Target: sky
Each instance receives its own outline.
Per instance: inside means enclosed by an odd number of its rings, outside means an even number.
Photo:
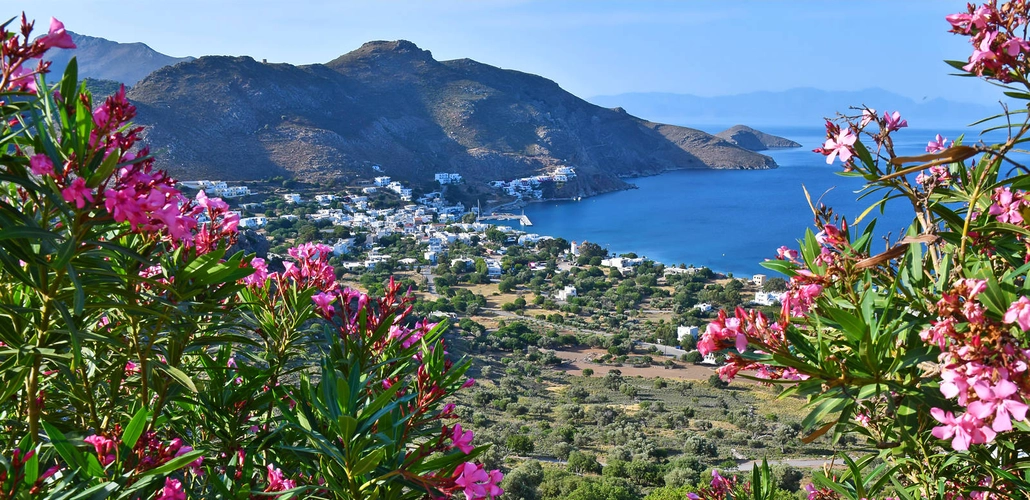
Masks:
[[[952,77],[943,59],[967,59],[972,49],[964,37],[948,33],[944,15],[965,9],[963,0],[865,0],[861,1],[769,0],[702,1],[694,0],[164,0],[39,0],[21,5],[43,28],[51,15],[63,21],[71,31],[121,42],[143,42],[160,52],[173,56],[246,55],[271,61],[304,64],[327,62],[371,40],[407,39],[432,52],[437,60],[469,58],[488,64],[542,75],[559,83],[565,89],[583,98],[631,92],[671,92],[707,96],[808,87],[830,90],[856,90],[878,87],[916,99],[941,97],[960,102],[996,103],[998,90],[974,79]]]

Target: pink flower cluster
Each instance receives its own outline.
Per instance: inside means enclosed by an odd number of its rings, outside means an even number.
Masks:
[[[762,313],[752,310],[746,311],[738,306],[733,317],[729,317],[724,310],[720,311],[716,319],[709,323],[697,346],[699,352],[704,355],[732,347],[739,353],[745,352],[749,345],[753,345],[765,351],[774,351],[786,345],[781,323],[770,323]],[[742,370],[755,370],[757,378],[796,380],[807,378],[792,368],[775,367],[745,359],[735,353],[729,352],[726,363],[718,369],[718,373],[723,380],[730,381]]]
[[[468,454],[474,450],[474,447],[471,443],[474,437],[474,433],[471,431],[463,431],[463,430],[460,424],[456,424],[451,430],[446,426],[443,427],[443,431],[444,435],[450,438],[453,444],[453,447],[460,449],[463,453]]]
[[[180,480],[169,477],[168,476],[162,489],[157,492],[154,498],[156,500],[186,500],[186,496],[184,488]]]
[[[857,137],[854,130],[849,127],[841,130],[841,127],[829,121],[826,122],[827,134],[827,138],[822,147],[812,150],[815,152],[825,155],[827,164],[832,164],[835,159],[839,156],[842,163],[849,164],[855,153],[854,147]]]
[[[169,228],[174,239],[180,231],[185,232],[189,231],[191,225],[195,226],[199,225],[192,238],[187,235],[177,239],[195,250],[197,255],[203,255],[217,248],[222,244],[231,245],[235,242],[238,235],[239,215],[231,211],[229,205],[220,198],[208,198],[202,189],[197,195],[192,206],[182,207],[187,216],[176,219],[185,225],[176,227],[174,231]]]
[[[292,480],[284,478],[282,471],[271,464],[267,464],[267,479],[268,485],[264,491],[267,492],[275,492],[284,491],[296,488],[296,482]]]
[[[116,457],[115,453],[117,449],[116,443],[111,439],[102,435],[96,434],[84,438],[83,441],[93,446],[95,451],[102,466],[106,466],[114,461]]]
[[[465,462],[457,467],[453,475],[454,483],[465,495],[466,500],[493,499],[503,494],[504,490],[499,486],[503,476],[498,470],[486,471],[482,465],[471,462]]]
[[[936,153],[944,151],[950,146],[950,144],[947,138],[945,138],[939,134],[936,134],[935,139],[928,142],[926,148],[926,153]]]
[[[735,476],[731,479],[721,476],[717,470],[712,470],[712,479],[710,483],[707,487],[700,488],[696,493],[688,493],[687,498],[691,500],[722,500],[728,498],[737,484],[737,477]],[[745,491],[748,485],[744,485]]]
[[[77,47],[62,23],[55,18],[51,18],[48,33],[31,41],[31,34],[35,23],[29,23],[23,13],[21,19],[20,36],[5,30],[0,30],[0,67],[0,89],[33,93],[37,92],[36,76],[49,72],[50,62],[42,60],[43,55],[51,48],[72,49]],[[31,67],[29,65],[38,58],[38,63]]]
[[[986,281],[974,279],[961,279],[936,304],[938,317],[920,336],[925,341],[941,349],[941,393],[968,411],[959,415],[935,407],[930,413],[941,425],[934,428],[931,434],[940,439],[950,439],[954,450],[967,450],[971,444],[983,444],[992,442],[998,433],[1012,430],[1012,421],[1024,421],[1028,407],[1021,395],[1021,388],[1030,384],[1027,369],[1030,358],[1030,350],[1023,349],[1004,324],[989,317],[977,297],[987,289]],[[1022,297],[1011,305],[1004,318],[1004,323],[1030,326],[1030,299]]]
[[[993,204],[989,208],[988,213],[996,217],[999,222],[1015,224],[1020,224],[1024,222],[1023,211],[1025,208],[1030,207],[1030,201],[1026,197],[1026,192],[1018,189],[1014,192],[1007,186],[996,188],[992,195]]]
[[[282,276],[294,282],[301,288],[313,288],[326,292],[332,292],[338,288],[333,267],[327,263],[332,254],[332,247],[323,244],[311,243],[306,243],[290,249],[287,253],[296,261],[284,263],[285,269]]]
[[[1006,83],[1013,81],[1012,71],[1023,68],[1027,61],[1026,55],[1030,48],[1030,44],[1022,37],[1027,23],[1028,5],[1024,1],[1008,2],[1000,8],[995,0],[979,6],[969,4],[966,12],[949,15],[945,19],[953,26],[949,32],[969,36],[974,50],[963,69],[967,72]]]

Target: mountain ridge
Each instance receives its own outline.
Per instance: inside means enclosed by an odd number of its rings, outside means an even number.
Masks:
[[[776,168],[773,159],[744,149],[702,131],[647,121],[620,110],[600,107],[576,97],[544,77],[496,67],[468,59],[436,61],[429,52],[406,40],[369,42],[325,64],[299,66],[258,62],[248,57],[210,56],[158,69],[133,86],[128,95],[140,110],[136,122],[146,126],[146,138],[159,152],[158,165],[183,178],[257,179],[280,175],[329,181],[371,177],[371,164],[380,164],[395,178],[430,187],[435,171],[457,172],[480,188],[490,181],[538,175],[563,164],[576,167],[578,175],[563,185],[557,195],[585,196],[630,187],[620,178],[688,168]]]
[[[76,57],[79,79],[90,78],[98,80],[112,80],[131,86],[155,70],[163,67],[193,60],[193,57],[172,57],[156,51],[142,42],[122,43],[96,37],[69,32],[77,48],[48,52],[48,58],[51,62],[51,71],[57,75],[62,75],[70,59]]]

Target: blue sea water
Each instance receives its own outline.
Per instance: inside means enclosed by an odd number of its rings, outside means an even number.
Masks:
[[[715,271],[746,275],[765,271],[758,263],[775,256],[777,247],[784,245],[797,248],[797,241],[813,223],[813,217],[803,192],[804,185],[815,201],[819,199],[851,222],[880,196],[876,195],[857,202],[857,192],[863,185],[862,179],[839,176],[840,164],[827,165],[823,156],[811,151],[826,139],[823,128],[770,127],[762,131],[800,142],[803,147],[762,152],[775,159],[780,168],[768,170],[688,170],[628,180],[638,188],[574,201],[530,203],[524,210],[533,223],[526,231],[578,241],[595,242],[615,253],[633,252],[668,265],[682,264],[711,267]],[[963,132],[903,129],[893,134],[898,155],[924,154],[927,142],[938,132],[953,140]],[[911,223],[911,208],[905,201],[890,202],[887,215],[872,214],[877,216],[876,234],[883,236],[890,232],[893,240]],[[967,145],[979,137],[967,131]]]

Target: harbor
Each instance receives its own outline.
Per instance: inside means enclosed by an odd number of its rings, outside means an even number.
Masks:
[[[522,226],[531,226],[533,225],[529,217],[524,214],[498,213],[491,213],[493,214],[484,215],[479,217],[480,221],[496,220],[500,221],[505,220],[518,220]]]

